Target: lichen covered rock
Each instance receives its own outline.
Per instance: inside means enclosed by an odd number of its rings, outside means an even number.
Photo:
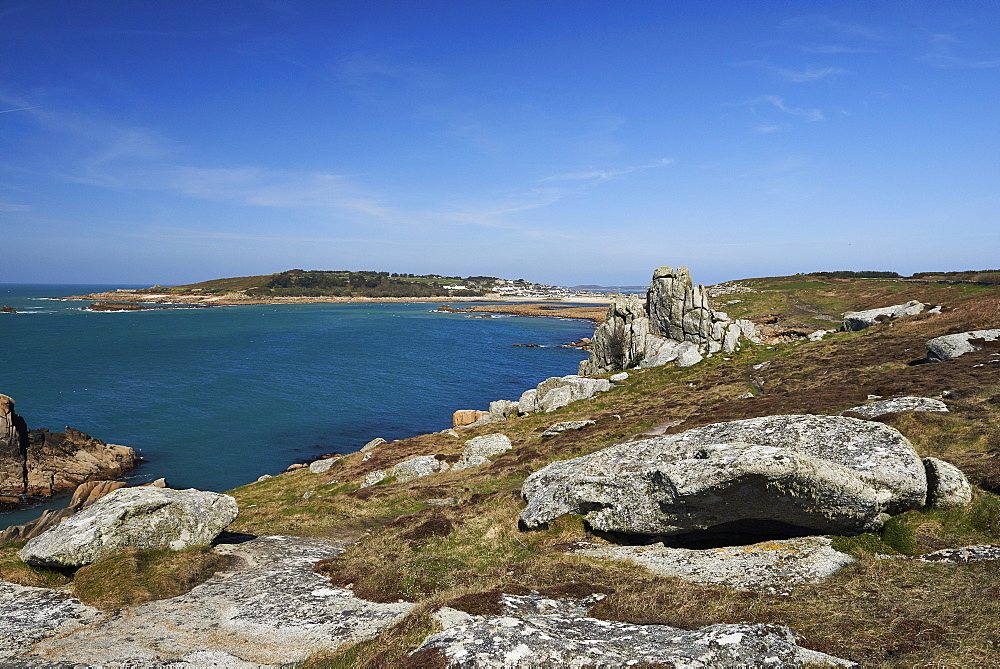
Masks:
[[[528,477],[521,489],[527,505],[520,518],[528,528],[542,526],[566,513],[582,514],[590,526],[601,531],[651,535],[679,534],[742,521],[775,521],[826,533],[850,533],[877,530],[888,515],[924,506],[927,488],[925,470],[913,447],[896,429],[877,423],[842,417],[817,416],[776,416],[703,426],[680,434],[616,445],[580,458],[552,463]]]
[[[227,495],[195,490],[175,490],[150,487],[118,489],[46,532],[29,541],[17,555],[28,564],[61,567],[79,567],[126,548],[179,550],[193,546],[210,544],[220,532],[236,518],[238,511],[236,500]]]
[[[570,667],[621,667],[637,665],[688,667],[777,666],[797,666],[808,664],[834,666],[853,666],[850,662],[797,646],[794,632],[786,627],[775,625],[718,624],[698,630],[688,631],[660,625],[639,625],[563,615],[538,615],[522,617],[508,616],[490,618],[453,627],[428,637],[415,655],[436,653],[448,667],[481,668],[559,666]]]

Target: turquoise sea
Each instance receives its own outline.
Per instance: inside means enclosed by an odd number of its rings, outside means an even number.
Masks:
[[[482,318],[433,311],[435,304],[349,304],[275,305],[100,313],[81,311],[86,302],[43,299],[109,289],[103,285],[0,285],[0,304],[15,307],[17,314],[0,314],[0,393],[12,397],[30,429],[74,427],[105,441],[136,447],[145,461],[130,477],[138,484],[163,476],[172,487],[224,491],[330,452],[351,453],[376,436],[391,440],[449,428],[453,411],[466,408],[485,409],[495,399],[514,399],[546,377],[574,373],[584,352],[559,346],[593,333],[589,322],[555,318],[506,317]],[[39,507],[0,515],[0,527],[27,520],[41,513]],[[518,347],[514,344],[537,344],[543,348]]]

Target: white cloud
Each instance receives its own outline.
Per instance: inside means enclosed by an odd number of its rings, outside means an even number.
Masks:
[[[879,53],[876,49],[853,47],[831,44],[808,44],[800,46],[801,50],[807,53],[818,54],[862,54]]]
[[[0,211],[7,212],[19,212],[28,211],[32,209],[32,207],[28,205],[0,202]]]
[[[762,95],[746,104],[752,109],[762,103],[770,104],[779,110],[787,114],[798,117],[810,122],[814,122],[826,119],[820,109],[812,109],[792,107],[785,104],[784,100],[780,97],[772,95]]]
[[[650,163],[610,169],[593,169],[582,171],[557,174],[539,180],[543,182],[550,181],[586,181],[601,182],[610,180],[633,173],[640,172],[669,165],[674,162],[674,158],[663,158]]]
[[[938,34],[931,37],[930,51],[921,58],[923,62],[942,69],[990,69],[1000,67],[1000,57],[994,56],[987,58],[966,57],[956,54],[955,50],[961,47],[962,42],[952,34]]]
[[[795,70],[784,68],[763,60],[753,60],[734,63],[735,66],[744,66],[759,67],[787,81],[794,83],[806,83],[816,81],[843,74],[849,74],[849,70],[838,67],[816,67],[808,66],[800,70]]]

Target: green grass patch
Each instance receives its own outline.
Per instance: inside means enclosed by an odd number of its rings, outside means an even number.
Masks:
[[[161,550],[138,551],[133,549],[126,549],[77,570],[74,576],[72,588],[73,595],[85,603],[104,610],[110,610],[180,595],[206,580],[215,573],[229,564],[229,557],[214,553],[208,545],[179,551]]]

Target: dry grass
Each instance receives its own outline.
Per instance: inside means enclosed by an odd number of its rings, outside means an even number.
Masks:
[[[139,551],[128,549],[78,569],[75,574],[72,586],[73,595],[85,603],[103,610],[113,610],[150,601],[168,598],[184,594],[229,564],[229,558],[216,553],[209,547],[197,547],[180,551],[159,550],[151,551]]]
[[[790,597],[771,597],[659,578],[634,565],[587,559],[565,553],[566,544],[589,537],[579,517],[565,516],[540,533],[517,530],[522,479],[551,461],[575,457],[634,438],[669,421],[668,433],[720,421],[787,413],[834,413],[865,402],[868,395],[937,395],[947,390],[950,414],[902,413],[881,419],[906,434],[922,455],[934,455],[958,465],[984,490],[1000,490],[1000,388],[990,350],[938,364],[911,364],[924,356],[924,342],[945,333],[998,326],[996,290],[979,286],[843,280],[817,281],[799,277],[772,281],[762,293],[735,296],[745,301],[724,309],[734,316],[774,313],[778,326],[801,327],[842,311],[878,307],[913,299],[948,305],[946,313],[905,318],[861,332],[832,334],[822,341],[748,347],[735,354],[710,358],[693,367],[631,371],[627,384],[546,415],[534,415],[462,431],[460,439],[432,434],[383,445],[367,459],[352,453],[324,476],[302,470],[235,490],[242,510],[235,530],[256,533],[275,531],[359,539],[342,556],[319,564],[317,570],[363,597],[379,601],[409,600],[418,604],[414,614],[380,637],[317,659],[315,666],[406,666],[405,662],[441,663],[439,657],[406,658],[434,626],[429,614],[443,604],[482,614],[498,612],[498,593],[603,591],[611,594],[593,613],[606,618],[696,627],[721,622],[782,622],[806,636],[806,646],[873,665],[936,662],[989,665],[997,644],[1000,584],[989,565],[955,566],[873,558],[875,552],[912,554],[974,543],[1000,543],[1000,500],[982,491],[970,508],[958,511],[914,511],[894,518],[881,534],[837,539],[836,546],[859,557],[861,562],[824,584],[801,589]],[[366,474],[418,455],[459,453],[466,438],[503,431],[515,446],[486,467],[358,489]],[[538,436],[552,422],[592,419],[595,425],[543,439]],[[432,506],[427,499],[454,497],[453,506]],[[756,383],[753,399],[735,399]]]
[[[70,576],[64,571],[32,566],[23,562],[17,557],[17,553],[27,542],[11,542],[0,546],[0,580],[26,586],[39,587],[60,587],[70,582]]]

